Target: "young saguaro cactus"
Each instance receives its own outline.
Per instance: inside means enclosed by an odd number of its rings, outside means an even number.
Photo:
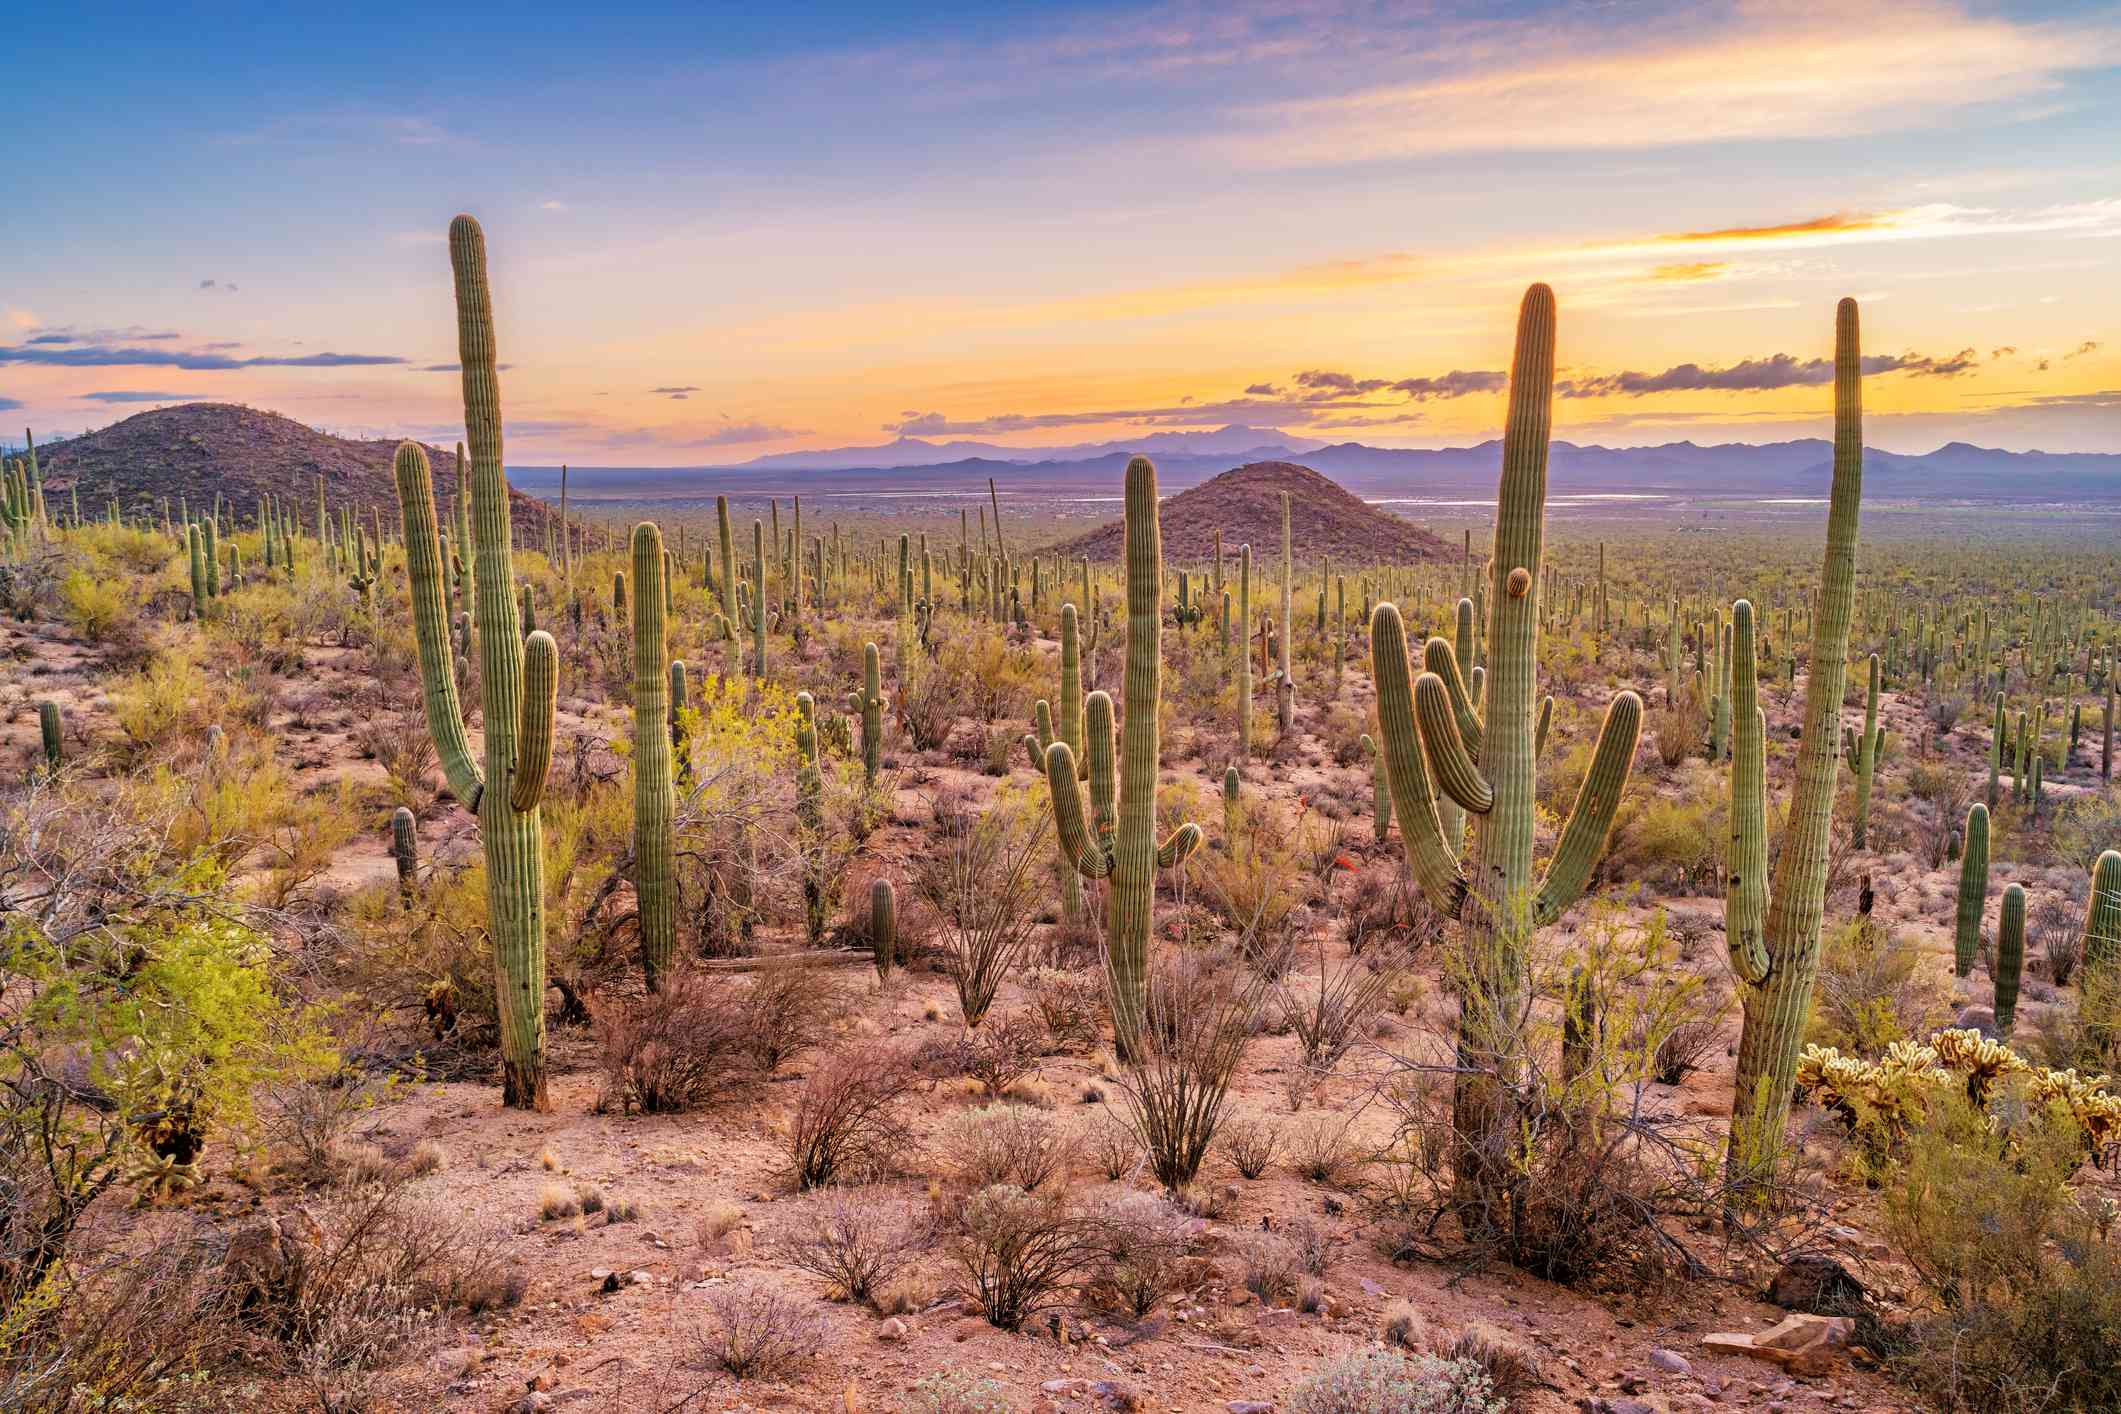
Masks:
[[[1990,816],[1988,808],[1982,802],[1974,802],[1969,808],[1964,828],[1955,916],[1954,949],[1954,972],[1962,978],[1970,975],[1977,957],[1988,878],[1990,849]]]
[[[1883,752],[1884,729],[1878,718],[1882,668],[1877,654],[1871,654],[1868,663],[1868,684],[1865,723],[1860,735],[1847,734],[1845,745],[1847,763],[1854,774],[1855,794],[1851,839],[1852,846],[1859,849],[1866,848],[1869,809],[1876,768]]]
[[[874,785],[880,772],[885,701],[881,684],[880,651],[874,642],[864,645],[864,681],[860,691],[850,695],[850,709],[861,721],[861,746],[865,784]]]
[[[47,778],[55,778],[61,770],[64,761],[62,709],[57,702],[46,700],[38,704],[41,746]]]
[[[1484,716],[1473,714],[1449,644],[1431,639],[1424,657],[1429,669],[1414,678],[1400,612],[1388,602],[1372,611],[1371,652],[1389,787],[1410,869],[1433,906],[1465,924],[1468,993],[1458,1033],[1460,1068],[1454,1127],[1461,1143],[1453,1160],[1462,1192],[1474,1209],[1492,1214],[1511,1149],[1507,1084],[1522,1062],[1509,1020],[1522,1013],[1528,933],[1560,916],[1582,893],[1604,848],[1639,740],[1643,704],[1634,692],[1620,692],[1609,706],[1592,761],[1544,879],[1533,879],[1536,783],[1536,674],[1556,316],[1552,290],[1537,283],[1524,296],[1518,320],[1490,575]],[[1483,820],[1464,862],[1446,840],[1438,815],[1438,791]]]
[[[1162,564],[1156,473],[1148,458],[1136,456],[1125,471],[1125,566],[1128,616],[1124,684],[1125,720],[1115,772],[1113,702],[1103,690],[1091,693],[1084,704],[1083,729],[1094,820],[1086,825],[1074,750],[1062,739],[1047,747],[1045,763],[1058,837],[1072,865],[1085,879],[1107,879],[1107,974],[1117,1044],[1123,1059],[1137,1056],[1147,999],[1149,945],[1156,869],[1180,866],[1202,840],[1200,827],[1188,821],[1159,846],[1154,834],[1159,737]]]
[[[2024,888],[2015,882],[2005,886],[2000,903],[1994,978],[1994,1001],[1993,1014],[1997,1031],[2007,1037],[2014,1027],[2016,1003],[2021,986],[2026,924],[2026,898]]]
[[[675,810],[672,749],[669,728],[669,668],[664,587],[666,569],[661,532],[654,523],[643,521],[633,528],[631,543],[633,577],[632,622],[634,669],[634,828],[635,882],[644,977],[650,990],[659,991],[669,975],[676,957],[673,821]]]
[[[870,937],[874,965],[881,984],[888,979],[895,960],[897,931],[895,889],[889,880],[880,878],[872,883],[870,901]]]
[[[1771,882],[1766,879],[1764,845],[1733,861],[1727,928],[1734,969],[1740,978],[1743,1014],[1728,1164],[1731,1178],[1748,1182],[1765,1177],[1777,1160],[1818,964],[1836,778],[1841,761],[1838,722],[1846,675],[1862,482],[1861,366],[1857,303],[1844,299],[1837,310],[1835,366],[1835,449],[1821,584],[1813,614],[1805,713],[1793,796]],[[1756,707],[1736,712],[1736,727],[1756,737],[1764,725]],[[1734,822],[1738,813],[1741,772],[1733,765]],[[1757,799],[1761,791],[1747,775],[1743,791]]]
[[[416,818],[408,807],[400,806],[393,813],[391,823],[392,831],[391,852],[395,865],[402,905],[410,906],[416,881],[418,864],[418,844]]]
[[[424,448],[410,442],[399,445],[394,466],[402,517],[424,709],[447,781],[455,797],[480,819],[487,878],[488,928],[494,952],[505,1105],[546,1109],[544,908],[540,806],[551,758],[558,665],[557,645],[546,632],[519,637],[512,573],[510,506],[502,469],[502,434],[493,319],[482,230],[470,216],[458,216],[450,227],[466,429],[471,449],[471,487],[479,653],[484,703],[484,766],[473,756],[458,701],[431,471]]]

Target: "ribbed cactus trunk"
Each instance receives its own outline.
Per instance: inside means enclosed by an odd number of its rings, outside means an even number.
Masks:
[[[38,704],[41,749],[46,779],[54,778],[59,774],[64,763],[63,718],[59,703],[47,700]]]
[[[1848,763],[1854,775],[1855,792],[1851,838],[1852,847],[1859,849],[1866,848],[1869,810],[1876,767],[1883,748],[1883,729],[1879,722],[1881,667],[1878,655],[1870,654],[1868,662],[1868,681],[1865,723],[1860,735],[1850,737],[1847,744]]]
[[[2021,985],[2025,941],[2026,897],[2023,887],[2015,882],[2005,886],[2000,904],[1995,962],[1993,1016],[1998,1033],[2007,1038],[2014,1028],[2016,1003]]]
[[[753,554],[754,582],[752,598],[753,661],[752,672],[754,677],[764,681],[768,670],[767,627],[767,597],[765,575],[765,532],[762,523],[755,519],[753,527]]]
[[[675,903],[673,754],[669,731],[669,665],[664,591],[666,570],[660,528],[645,520],[633,528],[631,547],[634,588],[632,615],[634,674],[634,872],[643,972],[650,991],[660,991],[670,976],[676,959]]]
[[[736,585],[736,564],[727,495],[717,495],[716,503],[721,572],[719,588],[723,631],[734,641],[737,635],[738,613]]]
[[[1291,501],[1289,493],[1283,492],[1281,496],[1282,536],[1282,569],[1278,666],[1275,683],[1278,730],[1285,735],[1294,728],[1294,707],[1292,654],[1293,622],[1293,547],[1291,531]]]
[[[400,806],[393,812],[391,849],[399,887],[401,905],[410,907],[416,883],[418,863],[418,847],[416,819],[410,808]]]
[[[544,909],[539,808],[550,763],[558,664],[557,644],[544,632],[519,637],[511,562],[512,530],[503,462],[494,329],[482,230],[472,218],[460,215],[450,227],[466,430],[469,438],[477,619],[484,703],[484,766],[473,759],[457,699],[432,474],[423,448],[402,443],[395,460],[425,712],[451,792],[480,818],[487,879],[488,929],[494,951],[505,1105],[546,1109]]]
[[[1476,715],[1450,644],[1432,638],[1421,655],[1426,668],[1416,680],[1397,606],[1383,602],[1373,611],[1370,637],[1378,716],[1391,799],[1410,869],[1434,908],[1464,923],[1455,1128],[1456,1199],[1464,1222],[1481,1231],[1506,1226],[1512,1186],[1521,1180],[1521,1129],[1512,1094],[1523,1063],[1519,1022],[1526,1005],[1526,952],[1532,931],[1557,918],[1582,894],[1601,855],[1640,740],[1641,701],[1624,691],[1610,704],[1593,757],[1543,880],[1532,878],[1538,729],[1536,671],[1556,317],[1553,295],[1545,285],[1533,285],[1521,305],[1510,386],[1490,583],[1480,596],[1489,610],[1486,674],[1475,673],[1486,711]],[[1438,792],[1484,820],[1463,863],[1443,832]]]
[[[853,704],[861,724],[861,748],[865,785],[874,786],[880,773],[884,702],[881,683],[880,652],[877,645],[872,642],[864,645],[864,676],[863,685]]]
[[[1160,848],[1155,837],[1155,800],[1159,755],[1161,595],[1161,547],[1155,469],[1146,457],[1134,457],[1125,476],[1125,567],[1128,619],[1124,686],[1125,720],[1115,778],[1112,701],[1104,692],[1091,693],[1084,707],[1084,731],[1096,828],[1085,827],[1074,752],[1063,739],[1046,751],[1046,769],[1059,838],[1083,878],[1108,880],[1106,946],[1108,986],[1117,1047],[1123,1060],[1139,1057],[1147,994],[1155,869],[1181,865],[1202,839],[1198,826],[1184,823]]]
[[[2099,856],[2092,870],[2085,925],[2082,937],[2082,959],[2086,969],[2111,967],[2121,956],[2121,851],[2108,849]]]
[[[1253,743],[1253,682],[1249,635],[1251,631],[1251,550],[1248,543],[1239,548],[1239,567],[1238,632],[1236,636],[1237,662],[1237,679],[1238,753],[1240,761],[1250,761]]]
[[[894,887],[889,880],[879,878],[871,886],[869,931],[874,965],[881,984],[887,981],[895,961],[896,945],[896,903]]]
[[[1960,979],[1970,976],[1977,957],[1988,880],[1990,849],[1989,810],[1980,801],[1971,805],[1965,822],[1955,914],[1954,949],[1954,972]]]
[[[1862,482],[1861,368],[1858,312],[1854,300],[1842,300],[1837,313],[1835,368],[1835,450],[1826,544],[1809,661],[1804,722],[1792,802],[1771,881],[1761,955],[1748,958],[1733,950],[1740,977],[1744,1020],[1738,1059],[1728,1166],[1733,1181],[1748,1182],[1768,1175],[1779,1157],[1798,1053],[1809,1016],[1818,960],[1836,779],[1840,763],[1839,714],[1845,684]],[[1753,964],[1765,960],[1766,972],[1760,976]]]

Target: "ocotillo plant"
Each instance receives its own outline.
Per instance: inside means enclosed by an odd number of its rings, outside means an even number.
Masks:
[[[1955,917],[1954,946],[1954,972],[1960,978],[1969,976],[1976,961],[1988,878],[1990,847],[1990,817],[1988,808],[1982,802],[1974,802],[1969,808],[1964,829]]]
[[[1867,825],[1875,771],[1883,750],[1884,730],[1879,721],[1879,706],[1881,671],[1878,655],[1871,654],[1868,663],[1868,684],[1865,723],[1860,735],[1849,734],[1844,745],[1847,762],[1854,775],[1855,794],[1851,835],[1851,846],[1860,849],[1867,847]]]
[[[1146,457],[1132,458],[1125,472],[1125,562],[1128,620],[1125,667],[1125,716],[1115,780],[1113,703],[1105,692],[1092,692],[1084,705],[1083,726],[1095,825],[1086,827],[1074,752],[1064,739],[1047,748],[1046,769],[1057,831],[1075,867],[1085,879],[1107,879],[1107,975],[1117,1045],[1123,1058],[1138,1057],[1148,989],[1148,956],[1156,868],[1180,866],[1201,841],[1201,830],[1191,822],[1180,825],[1160,847],[1154,836],[1159,739],[1162,560],[1155,468]]]
[[[1431,670],[1414,679],[1397,606],[1381,602],[1372,614],[1371,653],[1390,792],[1410,868],[1433,907],[1464,922],[1467,993],[1458,1036],[1460,1075],[1453,1125],[1460,1145],[1454,1159],[1460,1189],[1476,1223],[1493,1222],[1518,1129],[1507,1095],[1522,1062],[1514,1023],[1526,1003],[1526,958],[1530,931],[1558,917],[1583,892],[1602,853],[1639,739],[1642,706],[1635,693],[1624,691],[1609,706],[1593,758],[1544,879],[1533,878],[1536,783],[1536,677],[1547,470],[1555,348],[1555,303],[1547,285],[1533,285],[1520,305],[1492,555],[1483,717],[1475,718],[1459,687]],[[1446,841],[1437,813],[1437,788],[1483,820],[1464,862]],[[1457,673],[1448,644],[1431,642],[1428,659]]]
[[[557,644],[545,632],[519,637],[513,588],[510,509],[502,468],[502,434],[493,321],[482,230],[471,217],[459,216],[450,227],[466,429],[471,447],[477,619],[484,706],[484,769],[471,753],[454,678],[432,478],[426,453],[417,443],[402,443],[395,458],[424,707],[444,772],[455,798],[480,818],[487,877],[488,929],[494,952],[505,1105],[536,1109],[546,1108],[543,999],[545,990],[544,913],[540,804],[550,763],[558,665]]]
[[[2024,951],[2026,906],[2024,889],[2017,882],[2005,886],[2000,904],[1994,977],[1994,1000],[1993,1015],[1997,1031],[2007,1038],[2014,1026],[2016,1001],[2020,990]]]
[[[669,733],[669,670],[664,585],[666,571],[661,533],[655,523],[643,521],[633,528],[631,546],[633,581],[632,617],[634,672],[634,830],[635,882],[643,972],[650,991],[662,989],[676,958],[672,751]]]
[[[1838,724],[1845,683],[1862,481],[1861,369],[1858,311],[1854,300],[1842,300],[1837,312],[1835,367],[1835,452],[1822,576],[1813,621],[1805,711],[1793,796],[1771,883],[1764,873],[1765,851],[1740,849],[1734,862],[1727,927],[1734,968],[1741,982],[1743,1017],[1728,1164],[1732,1178],[1748,1182],[1767,1176],[1778,1157],[1818,964],[1836,778],[1841,759]],[[1757,705],[1735,714],[1749,735],[1762,731]],[[1741,773],[1733,766],[1734,793]]]

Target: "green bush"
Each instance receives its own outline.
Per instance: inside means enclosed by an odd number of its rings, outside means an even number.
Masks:
[[[1292,1414],[1504,1414],[1506,1403],[1494,1396],[1488,1379],[1479,1366],[1470,1360],[1448,1360],[1376,1350],[1333,1360],[1294,1390],[1287,1405]]]

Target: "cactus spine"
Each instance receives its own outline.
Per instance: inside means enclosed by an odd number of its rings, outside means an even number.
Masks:
[[[634,830],[635,882],[644,976],[650,990],[660,990],[671,971],[676,956],[674,880],[672,747],[669,732],[669,668],[664,588],[665,566],[661,533],[655,523],[643,521],[633,528],[631,546],[633,581],[632,619],[634,670]]]
[[[1965,824],[1955,916],[1954,945],[1954,970],[1957,977],[1965,978],[1971,974],[1977,955],[1988,880],[1990,845],[1990,816],[1988,808],[1980,801],[1970,806]]]
[[[1867,847],[1867,825],[1875,771],[1883,750],[1884,731],[1879,722],[1879,702],[1881,682],[1881,666],[1876,653],[1869,656],[1867,699],[1865,723],[1860,735],[1850,735],[1846,742],[1847,761],[1854,775],[1855,794],[1851,841],[1853,848],[1861,849]]]
[[[1730,951],[1740,980],[1744,1020],[1739,1051],[1728,1164],[1732,1177],[1749,1181],[1764,1174],[1777,1160],[1817,969],[1829,848],[1829,830],[1840,758],[1838,719],[1845,683],[1862,481],[1861,369],[1858,311],[1854,300],[1843,300],[1837,311],[1835,366],[1835,456],[1821,584],[1814,613],[1804,722],[1793,797],[1765,906],[1764,926],[1756,943],[1734,934]],[[1739,725],[1754,731],[1760,721],[1741,712]]]
[[[1994,1018],[1997,1031],[2006,1038],[2014,1027],[2016,1002],[2020,989],[2024,953],[2026,910],[2025,892],[2021,885],[2011,882],[2003,891],[2000,906],[1994,976]]]
[[[1189,822],[1178,827],[1160,847],[1155,838],[1155,800],[1159,753],[1160,661],[1162,569],[1156,476],[1152,462],[1137,455],[1125,473],[1125,562],[1128,620],[1125,668],[1125,720],[1115,778],[1112,701],[1104,691],[1090,693],[1084,707],[1084,732],[1095,823],[1086,828],[1074,752],[1065,741],[1055,741],[1046,752],[1046,768],[1058,836],[1075,868],[1087,879],[1107,879],[1107,976],[1117,1044],[1123,1058],[1139,1056],[1148,982],[1148,955],[1156,868],[1180,866],[1202,840],[1199,827]]]
[[[504,1104],[533,1110],[547,1107],[544,1042],[544,908],[539,810],[550,762],[558,664],[557,645],[545,632],[519,637],[512,577],[510,509],[502,469],[502,438],[493,319],[482,230],[471,217],[458,216],[450,229],[466,427],[471,447],[477,619],[484,703],[484,768],[471,754],[455,687],[432,478],[425,451],[414,442],[400,445],[395,460],[425,711],[451,791],[480,818],[487,873],[488,928],[495,954],[497,1011],[500,1019]]]
[[[1374,609],[1370,636],[1378,715],[1392,800],[1410,868],[1433,907],[1464,922],[1467,989],[1458,1036],[1460,1074],[1453,1126],[1461,1142],[1454,1160],[1462,1198],[1476,1224],[1495,1221],[1516,1127],[1507,1091],[1521,1064],[1509,1020],[1522,1014],[1528,932],[1556,918],[1581,895],[1601,854],[1640,739],[1641,701],[1632,691],[1619,693],[1608,708],[1595,753],[1544,880],[1532,878],[1536,783],[1536,674],[1547,467],[1555,349],[1555,303],[1544,284],[1530,287],[1519,311],[1490,576],[1483,716],[1474,715],[1449,644],[1432,639],[1423,657],[1429,670],[1414,679],[1401,615],[1390,602]],[[1484,820],[1463,863],[1447,842],[1438,816],[1436,787]]]

